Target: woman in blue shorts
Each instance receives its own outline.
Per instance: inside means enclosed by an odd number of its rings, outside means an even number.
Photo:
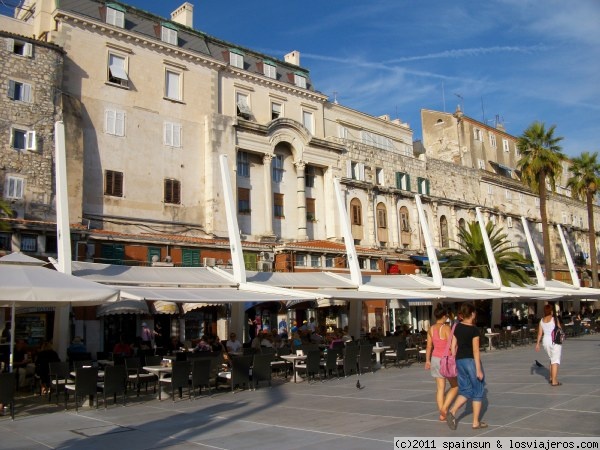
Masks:
[[[452,343],[453,354],[455,354],[458,373],[458,396],[454,404],[450,409],[447,415],[448,426],[454,431],[457,427],[456,413],[468,400],[472,400],[473,418],[472,429],[488,428],[487,423],[480,421],[480,416],[484,394],[484,375],[479,352],[479,330],[475,325],[476,314],[474,305],[470,303],[464,303],[461,307],[462,322],[456,326]]]

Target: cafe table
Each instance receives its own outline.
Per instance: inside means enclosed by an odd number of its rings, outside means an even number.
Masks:
[[[294,383],[297,383],[297,375],[296,366],[298,361],[303,361],[307,359],[307,356],[305,355],[289,354],[291,355],[281,355],[280,358],[293,363],[294,379]]]
[[[381,354],[385,352],[387,350],[391,349],[391,346],[377,346],[373,347],[373,353],[375,354],[375,358],[376,362],[375,363],[375,368],[380,370],[381,366]]]
[[[173,370],[171,366],[155,365],[150,366],[143,366],[142,369],[157,376],[159,380],[158,383],[158,390],[162,389],[160,381],[162,379],[168,374],[172,374],[172,370]],[[160,391],[157,397],[160,398]]]
[[[493,350],[492,343],[492,339],[500,335],[500,333],[496,333],[490,332],[492,333],[485,333],[485,335],[488,339],[489,347],[488,347],[491,352]]]

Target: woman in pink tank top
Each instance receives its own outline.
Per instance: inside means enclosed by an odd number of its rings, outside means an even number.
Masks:
[[[446,379],[440,373],[440,361],[441,357],[445,356],[451,329],[446,323],[448,316],[446,309],[437,307],[433,314],[437,322],[429,328],[427,336],[426,359],[425,369],[431,371],[431,375],[436,379],[436,400],[440,414],[439,421],[446,421],[446,417],[449,407],[457,396],[458,390],[458,386],[456,377],[447,379],[450,385],[450,387],[446,393]]]

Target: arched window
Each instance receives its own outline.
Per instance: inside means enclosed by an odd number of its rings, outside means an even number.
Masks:
[[[354,197],[351,201],[350,205],[351,213],[351,221],[352,225],[356,225],[361,226],[362,224],[362,208],[360,200]]]
[[[376,208],[377,214],[377,237],[378,241],[382,246],[386,246],[388,241],[387,220],[387,211],[386,207],[384,203],[378,203]]]
[[[466,227],[466,223],[464,219],[462,218],[458,220],[458,225],[461,230],[464,230]]]
[[[443,214],[440,218],[440,235],[441,247],[444,248],[448,248],[449,246],[448,227],[448,223],[446,218]]]
[[[411,230],[409,216],[409,212],[407,207],[404,206],[399,209],[400,227],[400,242],[404,248],[408,248],[411,243]]]
[[[350,214],[352,233],[353,238],[355,243],[359,243],[363,238],[362,208],[360,200],[357,198],[353,198],[350,203]]]

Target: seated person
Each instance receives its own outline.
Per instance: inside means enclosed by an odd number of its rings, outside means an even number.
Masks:
[[[113,349],[113,355],[126,357],[130,357],[133,356],[133,350],[131,345],[125,342],[125,340],[123,336],[121,336],[120,341],[116,344],[115,345]]]
[[[17,377],[17,389],[22,388],[27,386],[27,377],[28,373],[34,374],[35,370],[35,366],[31,362],[27,350],[25,341],[23,339],[19,339],[16,344],[13,356],[13,369]],[[30,371],[32,367],[34,371]]]
[[[71,344],[67,349],[67,353],[71,354],[72,353],[83,353],[87,352],[86,346],[84,345],[81,337],[80,336],[76,336],[73,340]]]
[[[214,338],[213,336],[209,342],[211,346],[213,352],[224,352],[224,348],[223,344],[218,335],[214,336]]]
[[[273,348],[273,343],[271,334],[268,330],[264,330],[261,334],[260,346],[262,347]]]
[[[227,352],[232,353],[241,353],[242,351],[242,344],[237,338],[236,334],[232,332],[230,335],[229,339],[226,344],[226,346]]]
[[[208,340],[206,336],[202,336],[200,340],[196,346],[193,351],[196,352],[209,352],[213,351],[211,346],[208,342]]]
[[[171,353],[178,351],[185,346],[183,344],[177,336],[173,336],[170,341],[167,347],[168,352]]]
[[[51,383],[49,369],[49,363],[54,362],[60,362],[60,358],[50,342],[45,342],[37,354],[35,362],[35,373],[40,378],[41,388],[41,394],[43,395],[47,394],[51,386]]]

